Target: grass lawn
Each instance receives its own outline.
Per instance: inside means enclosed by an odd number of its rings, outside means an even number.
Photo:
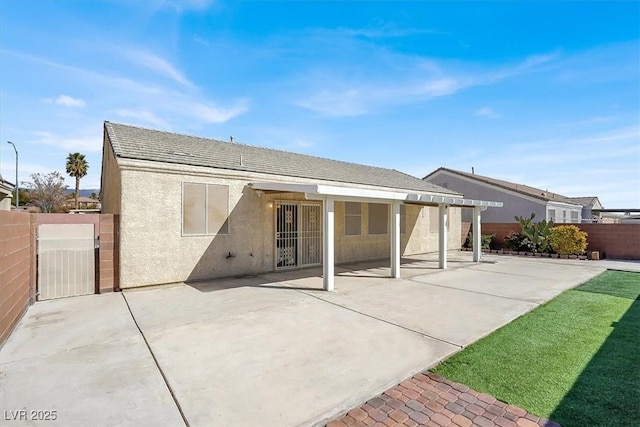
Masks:
[[[640,426],[640,273],[609,271],[572,290],[567,291],[548,303],[523,316],[450,358],[432,370],[454,381],[463,383],[476,390],[494,395],[498,399],[521,407],[538,416],[554,420],[565,426]]]

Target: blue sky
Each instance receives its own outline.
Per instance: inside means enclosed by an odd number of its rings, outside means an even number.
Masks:
[[[640,1],[492,2],[344,2],[111,0],[107,1],[0,1],[0,171],[6,180],[15,180],[14,153],[7,140],[15,142],[20,152],[20,182],[35,172],[63,171],[68,152],[85,152],[90,164],[89,174],[82,182],[82,188],[99,188],[101,160],[103,120],[227,140],[231,134],[239,142],[396,169],[421,177],[441,166],[492,176],[538,187],[570,196],[599,196],[605,207],[640,207]]]

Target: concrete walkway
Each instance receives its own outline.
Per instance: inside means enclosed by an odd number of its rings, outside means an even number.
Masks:
[[[424,256],[403,260],[402,280],[389,279],[383,262],[337,267],[336,292],[323,293],[319,269],[293,271],[189,285],[179,284],[106,295],[74,298],[38,303],[33,306],[0,352],[0,412],[20,410],[57,410],[58,425],[107,425],[274,426],[321,425],[424,370],[540,304],[604,271],[599,262],[487,256],[482,264],[470,263],[470,253],[452,253],[449,271],[438,270],[436,257]],[[8,421],[8,425],[47,425],[43,422]]]

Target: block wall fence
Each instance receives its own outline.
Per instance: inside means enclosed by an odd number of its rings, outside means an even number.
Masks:
[[[118,241],[119,219],[117,215],[105,214],[32,214],[20,212],[0,211],[0,346],[4,343],[15,326],[31,304],[37,300],[37,227],[42,224],[94,224],[94,234],[101,244],[96,252],[96,286],[95,293],[105,293],[119,290],[118,273]]]
[[[587,251],[600,251],[600,258],[636,260],[640,260],[640,224],[599,224],[569,224],[575,225],[588,234],[587,240],[588,244]],[[518,224],[514,223],[483,223],[481,227],[482,234],[494,234],[493,245],[498,249],[504,247],[504,239],[511,231],[520,232],[520,228]],[[467,238],[463,233],[462,242]]]

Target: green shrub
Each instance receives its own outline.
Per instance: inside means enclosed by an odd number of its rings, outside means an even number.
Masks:
[[[586,252],[587,244],[587,233],[581,230],[576,225],[562,225],[552,228],[549,240],[553,250],[559,254],[568,255],[580,255]]]
[[[484,249],[490,249],[492,241],[495,236],[494,234],[490,235],[481,235],[481,248]],[[473,248],[473,232],[469,232],[467,239],[465,243],[464,247],[471,248]]]
[[[550,252],[549,237],[554,224],[552,221],[543,220],[537,223],[532,222],[535,217],[535,212],[533,212],[529,218],[515,216],[516,221],[518,222],[521,228],[521,233],[519,234],[529,241],[524,241],[524,249],[518,249],[521,250],[536,252]]]
[[[527,237],[520,233],[511,231],[504,239],[504,244],[506,249],[514,251],[533,252],[535,247],[534,243]]]

